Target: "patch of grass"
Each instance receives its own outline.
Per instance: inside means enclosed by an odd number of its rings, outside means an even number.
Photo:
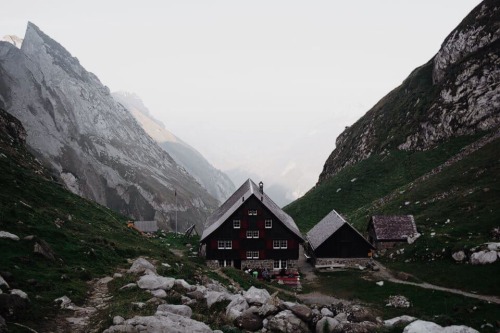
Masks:
[[[466,325],[479,329],[483,332],[489,332],[485,328],[481,329],[481,325],[487,322],[494,324],[498,317],[500,306],[477,300],[453,294],[438,291],[423,289],[418,287],[393,283],[385,281],[382,287],[376,285],[370,274],[356,271],[341,271],[330,273],[319,273],[317,282],[314,288],[332,296],[366,303],[382,313],[384,319],[392,318],[397,316],[406,315],[414,316],[420,319],[433,321],[441,325]],[[386,307],[386,301],[390,295],[403,295],[411,301],[411,307],[402,309],[398,308]]]

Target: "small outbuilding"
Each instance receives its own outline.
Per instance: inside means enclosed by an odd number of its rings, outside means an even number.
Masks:
[[[316,268],[354,266],[357,264],[364,264],[369,259],[374,248],[363,236],[341,216],[334,210],[333,210],[326,216],[309,231],[306,236],[308,244],[307,252],[312,259],[313,264]]]
[[[404,215],[386,216],[379,215],[375,216],[372,216],[368,225],[369,242],[377,249],[384,249],[394,247],[395,245],[408,242],[408,238],[414,238],[417,234],[417,230],[413,215]]]

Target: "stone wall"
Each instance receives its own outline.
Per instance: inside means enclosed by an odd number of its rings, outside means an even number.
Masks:
[[[354,268],[358,265],[365,266],[370,260],[370,258],[316,258],[315,265],[315,266],[330,265],[345,265],[345,267]]]
[[[273,270],[274,266],[274,260],[241,260],[241,269],[263,269],[267,268],[269,270]],[[207,260],[206,262],[207,266],[211,269],[216,269],[220,268],[218,260]],[[287,260],[287,269],[296,269],[298,261],[296,260]]]

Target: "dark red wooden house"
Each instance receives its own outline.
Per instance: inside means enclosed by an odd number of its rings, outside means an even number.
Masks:
[[[207,264],[211,267],[219,267],[232,266],[239,269],[262,269],[266,268],[270,270],[292,269],[296,268],[299,252],[299,244],[303,242],[303,238],[293,219],[276,205],[265,193],[262,182],[258,186],[249,178],[238,190],[207,219],[206,226],[201,238],[202,247],[202,255],[206,256]]]

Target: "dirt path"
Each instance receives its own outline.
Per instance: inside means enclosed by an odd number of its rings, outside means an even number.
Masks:
[[[415,286],[426,289],[429,289],[447,292],[481,300],[497,304],[500,304],[500,298],[495,296],[483,295],[476,294],[456,289],[443,287],[424,282],[420,283],[411,282],[402,280],[395,277],[390,270],[378,262],[375,263],[380,267],[380,271],[374,272],[373,276],[381,280],[385,280],[390,282],[402,284]]]

